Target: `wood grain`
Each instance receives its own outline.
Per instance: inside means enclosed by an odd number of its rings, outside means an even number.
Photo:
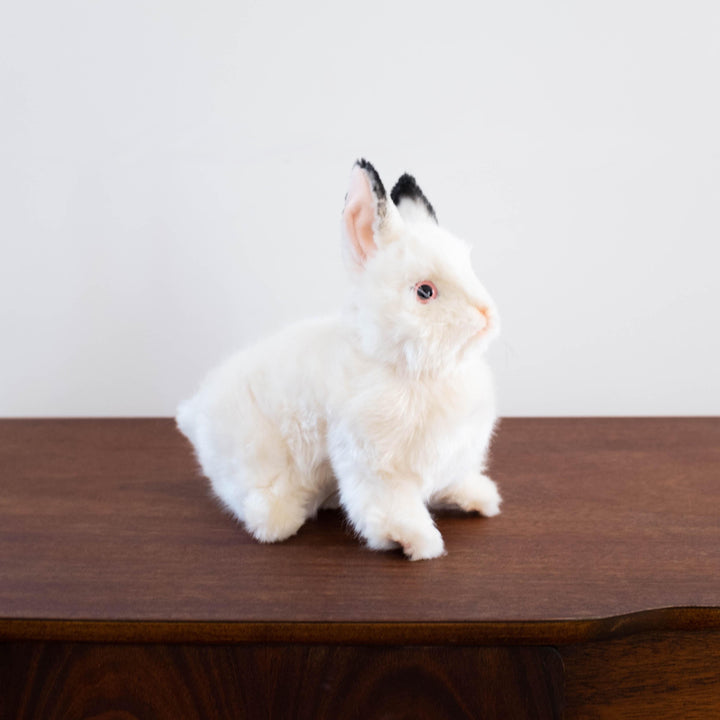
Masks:
[[[562,643],[670,627],[704,629],[720,626],[720,419],[714,418],[592,419],[505,419],[501,424],[492,451],[491,470],[506,500],[499,518],[446,515],[437,518],[449,555],[433,562],[409,563],[398,554],[366,551],[352,536],[339,513],[323,513],[288,542],[261,546],[218,507],[199,473],[189,447],[168,419],[58,420],[3,420],[0,430],[0,638],[156,639],[211,638],[213,642],[243,641],[496,643]]]
[[[314,720],[367,720],[380,719],[413,720],[534,718],[539,720],[560,718],[562,703],[562,663],[557,652],[549,648],[391,648],[298,646],[108,645],[60,643],[17,643],[6,646],[0,654],[0,720],[83,720],[87,718],[114,718],[126,720],[236,720],[247,718]]]
[[[602,720],[662,718],[669,720],[708,720],[720,717],[720,631],[690,633],[644,633],[625,638],[559,648],[565,666],[566,708],[566,719]]]

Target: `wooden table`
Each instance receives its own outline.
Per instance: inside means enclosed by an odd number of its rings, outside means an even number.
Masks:
[[[684,718],[720,718],[720,418],[654,419],[506,419],[500,424],[490,467],[505,499],[503,514],[493,519],[448,514],[437,518],[449,555],[439,560],[411,564],[398,553],[373,553],[352,538],[340,514],[326,511],[285,544],[259,546],[214,502],[188,447],[169,419],[0,420],[0,719],[108,718],[152,720],[266,718]]]

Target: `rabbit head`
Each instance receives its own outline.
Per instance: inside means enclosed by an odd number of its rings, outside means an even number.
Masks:
[[[359,160],[353,167],[343,213],[344,252],[350,271],[352,286],[350,307],[363,352],[414,374],[439,373],[457,366],[471,349],[482,352],[499,331],[499,320],[493,301],[473,271],[469,244],[440,227],[433,208],[411,175],[403,174],[388,197],[377,171],[367,160]]]

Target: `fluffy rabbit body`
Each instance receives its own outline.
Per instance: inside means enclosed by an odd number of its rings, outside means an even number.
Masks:
[[[427,508],[452,506],[490,516],[499,513],[500,496],[494,483],[482,473],[496,416],[491,376],[482,354],[500,328],[494,304],[472,270],[469,246],[438,226],[433,209],[411,176],[403,175],[388,198],[376,170],[363,159],[354,165],[343,213],[344,249],[351,276],[349,302],[338,316],[301,323],[233,356],[208,376],[195,396],[179,406],[177,424],[193,445],[199,461],[217,496],[260,542],[274,542],[290,537],[321,507],[341,505],[356,531],[373,550],[400,546],[412,561],[444,555],[444,542]]]

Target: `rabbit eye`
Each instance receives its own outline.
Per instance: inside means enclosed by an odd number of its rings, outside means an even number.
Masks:
[[[426,280],[420,282],[415,285],[415,291],[418,301],[422,303],[426,303],[437,296],[437,289],[431,281]]]

